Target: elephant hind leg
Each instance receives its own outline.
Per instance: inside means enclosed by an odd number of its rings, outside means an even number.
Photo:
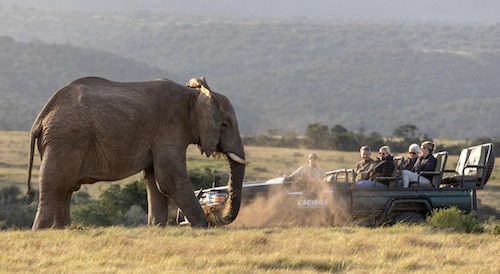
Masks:
[[[71,224],[70,207],[72,192],[68,192],[60,196],[59,199],[59,207],[57,210],[54,228],[63,228],[68,226]]]
[[[70,216],[70,202],[73,191],[78,182],[75,174],[78,172],[69,172],[72,170],[78,169],[70,164],[66,164],[65,169],[63,164],[56,165],[60,162],[51,161],[42,163],[42,168],[40,172],[39,191],[39,203],[33,226],[34,230],[38,229],[55,228],[63,228],[70,225],[71,221]]]
[[[63,228],[69,226],[71,222],[70,215],[70,203],[72,192],[65,192],[56,194],[40,193],[40,196],[38,208],[33,226],[34,230],[40,229],[53,228]]]

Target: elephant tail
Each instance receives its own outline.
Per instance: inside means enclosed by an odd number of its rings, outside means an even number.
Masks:
[[[26,201],[29,206],[33,203],[35,194],[33,189],[32,188],[31,184],[32,172],[34,156],[35,144],[40,135],[42,131],[42,129],[41,125],[36,126],[38,127],[33,127],[33,128],[30,135],[30,151],[29,160],[28,173],[27,186]]]

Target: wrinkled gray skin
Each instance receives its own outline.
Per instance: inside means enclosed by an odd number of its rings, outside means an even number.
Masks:
[[[194,228],[230,223],[238,214],[241,198],[241,190],[245,167],[245,157],[234,110],[228,99],[223,95],[210,91],[203,78],[191,79],[188,87],[163,79],[148,82],[120,83],[94,77],[89,77],[73,81],[56,92],[43,108],[32,126],[31,133],[29,174],[27,183],[29,199],[33,200],[34,192],[30,186],[34,149],[36,140],[41,157],[39,184],[39,204],[32,230],[48,228],[63,228],[70,225],[70,201],[72,193],[80,188],[82,184],[90,184],[100,181],[120,180],[143,170],[146,180],[148,199],[148,225],[164,225],[167,221],[168,202],[169,196],[179,206]],[[198,144],[201,152],[209,156],[213,154],[226,154],[231,170],[229,181],[230,196],[224,207],[217,211],[218,218],[208,220],[193,192],[193,188],[188,179],[186,164],[186,150],[189,144]]]

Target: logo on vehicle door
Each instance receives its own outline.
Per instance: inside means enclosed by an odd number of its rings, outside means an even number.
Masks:
[[[316,208],[320,207],[324,207],[328,205],[328,201],[327,200],[313,199],[301,199],[303,200],[298,200],[298,202],[297,203],[299,207]]]

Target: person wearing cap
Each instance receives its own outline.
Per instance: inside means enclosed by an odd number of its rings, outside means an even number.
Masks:
[[[368,180],[370,177],[369,173],[371,165],[372,165],[374,161],[371,157],[371,150],[369,146],[362,146],[360,149],[360,153],[362,160],[357,163],[356,164],[354,171],[355,171],[356,177],[355,181],[358,182],[356,181]]]
[[[379,150],[379,156],[373,163],[370,168],[369,173],[369,180],[363,180],[356,183],[357,188],[370,187],[388,187],[388,182],[380,182],[376,181],[378,177],[391,177],[395,167],[394,164],[394,160],[390,150],[390,146],[382,146]]]
[[[435,148],[435,144],[430,141],[426,141],[421,144],[419,156],[414,165],[411,171],[409,170],[403,170],[402,174],[403,186],[404,188],[408,188],[411,182],[418,182],[420,186],[431,186],[432,175],[420,175],[421,172],[426,171],[434,171],[436,166],[437,162],[436,158],[432,154]]]
[[[325,175],[324,171],[319,165],[319,159],[317,154],[313,152],[309,154],[308,159],[308,164],[300,167],[289,176],[285,178],[285,181],[298,181],[306,183],[313,182],[322,181]]]
[[[416,162],[419,156],[420,150],[420,148],[418,144],[417,144],[414,143],[409,146],[408,151],[409,156],[404,161],[402,165],[402,169],[405,170],[412,170],[414,165]]]

